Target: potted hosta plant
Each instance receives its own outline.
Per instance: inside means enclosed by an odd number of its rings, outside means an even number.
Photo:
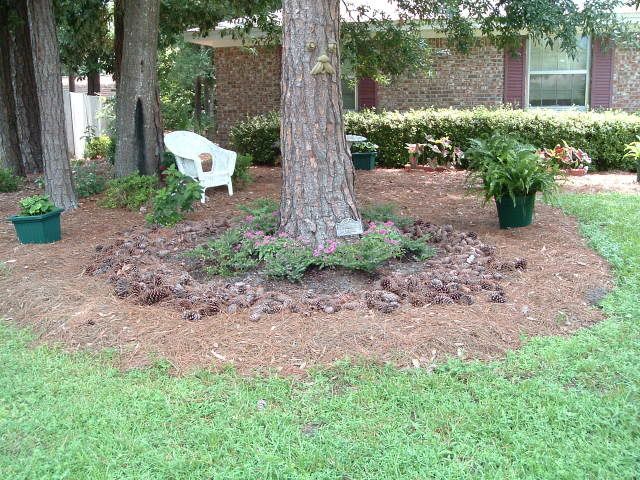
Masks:
[[[36,195],[22,199],[19,203],[20,207],[20,214],[9,217],[15,228],[19,241],[24,244],[33,243],[51,243],[61,240],[60,215],[63,209],[56,207],[51,201],[48,196],[42,195]]]
[[[351,150],[353,163],[355,168],[361,170],[374,170],[378,149],[378,145],[368,141],[363,142],[352,143]]]
[[[580,149],[570,146],[565,142],[562,143],[565,145],[558,145],[553,149],[542,149],[539,153],[543,159],[556,164],[569,175],[574,176],[581,176],[586,175],[592,160],[589,155]]]
[[[485,201],[495,200],[499,220],[500,228],[510,228],[523,227],[532,223],[536,193],[540,192],[548,199],[557,189],[556,177],[560,172],[559,166],[542,158],[533,146],[521,143],[517,138],[501,134],[496,134],[486,139],[471,139],[471,147],[464,153],[469,160],[469,185],[480,186]]]

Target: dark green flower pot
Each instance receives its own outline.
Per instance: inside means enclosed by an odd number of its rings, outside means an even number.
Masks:
[[[495,198],[498,214],[500,229],[524,227],[530,225],[532,221],[535,202],[535,194],[532,195],[516,197],[514,202],[511,197],[505,196],[500,199]]]
[[[10,218],[16,230],[19,241],[24,244],[37,243],[52,243],[61,240],[60,214],[64,210],[59,208],[51,212],[42,215],[28,216],[15,215]]]
[[[371,170],[375,169],[375,163],[377,155],[377,152],[362,152],[358,153],[352,153],[353,162],[355,169],[360,170]]]

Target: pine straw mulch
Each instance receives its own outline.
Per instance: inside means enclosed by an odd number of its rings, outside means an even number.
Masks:
[[[116,348],[123,368],[139,366],[158,356],[169,359],[179,374],[193,368],[233,364],[241,373],[272,370],[285,374],[300,374],[310,367],[348,357],[392,362],[400,366],[429,366],[450,355],[491,360],[520,345],[522,336],[567,334],[601,320],[603,314],[591,304],[612,284],[607,263],[589,248],[578,234],[575,220],[546,205],[538,204],[535,225],[511,231],[499,231],[494,208],[464,194],[462,173],[407,173],[393,169],[357,173],[357,189],[360,203],[397,202],[405,214],[425,220],[420,229],[442,237],[434,243],[439,252],[424,269],[407,270],[408,264],[392,265],[379,277],[316,273],[298,288],[287,288],[256,276],[228,283],[224,280],[208,282],[178,254],[225,228],[239,204],[258,197],[279,197],[279,169],[254,168],[255,183],[230,198],[222,190],[210,191],[210,201],[190,216],[189,221],[171,229],[146,229],[142,214],[101,209],[90,199],[77,210],[63,216],[63,241],[50,245],[18,245],[11,223],[0,225],[0,258],[9,268],[0,274],[0,312],[16,324],[33,326],[42,342],[61,342],[68,350]],[[33,193],[1,194],[0,212],[4,217],[14,213],[16,199]],[[161,298],[144,296],[154,289],[162,289]]]

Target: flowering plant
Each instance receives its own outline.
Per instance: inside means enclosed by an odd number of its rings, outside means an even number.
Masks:
[[[546,161],[556,164],[561,168],[580,169],[588,170],[591,160],[590,156],[582,150],[568,145],[565,141],[562,145],[558,145],[553,149],[543,149],[539,151],[540,157]]]
[[[451,168],[460,162],[464,155],[463,151],[458,147],[453,145],[449,137],[444,137],[437,139],[431,136],[427,136],[426,148],[432,155],[428,161],[435,166],[444,166],[448,168]]]

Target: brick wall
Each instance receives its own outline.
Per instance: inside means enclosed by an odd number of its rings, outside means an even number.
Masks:
[[[431,106],[442,107],[468,107],[480,105],[500,105],[503,101],[504,69],[504,60],[502,51],[484,42],[475,47],[467,54],[460,54],[452,50],[450,56],[433,56],[434,71],[432,77],[418,76],[404,76],[396,80],[390,86],[381,86],[378,91],[378,108],[392,110],[406,110]],[[447,48],[443,39],[435,39],[430,41],[434,49]]]
[[[214,50],[214,60],[216,72],[217,120],[217,140],[224,145],[228,144],[229,130],[236,123],[248,117],[272,111],[280,108],[281,53],[279,48],[263,48],[257,54],[253,54],[239,48],[221,48]]]
[[[640,111],[640,51],[626,49],[616,48],[614,52],[613,65],[613,89],[612,108],[621,109],[629,111]]]

